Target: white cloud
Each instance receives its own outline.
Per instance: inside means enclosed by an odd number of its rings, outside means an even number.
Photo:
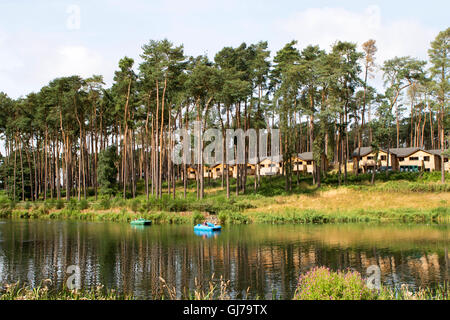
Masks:
[[[12,97],[16,98],[21,95],[25,95],[33,91],[39,91],[41,87],[45,85],[50,81],[57,77],[75,75],[79,75],[83,77],[88,77],[94,74],[110,74],[112,66],[108,64],[102,55],[98,52],[80,44],[66,44],[62,40],[55,37],[46,37],[38,34],[28,33],[9,35],[0,30],[0,91],[6,92]]]
[[[74,75],[79,75],[83,77],[87,77],[93,74],[103,72],[103,60],[100,54],[81,45],[77,46],[70,45],[72,46],[62,46],[58,47],[52,59],[44,62],[49,66],[49,78]]]
[[[417,21],[402,19],[391,21],[385,21],[382,17],[382,12],[378,6],[370,6],[360,12],[339,8],[312,8],[292,14],[287,20],[278,22],[281,30],[293,38],[298,40],[300,48],[310,44],[318,44],[322,48],[329,50],[333,43],[338,40],[355,42],[359,45],[370,39],[376,39],[378,50],[375,61],[379,64],[395,56],[410,56],[422,59],[427,59],[427,51],[432,40],[437,35],[438,31],[423,25]]]

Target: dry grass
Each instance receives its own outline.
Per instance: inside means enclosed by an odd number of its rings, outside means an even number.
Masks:
[[[272,212],[270,213],[285,211],[286,209],[309,210],[317,210],[321,212],[343,212],[361,209],[368,210],[391,209],[409,208],[414,209],[431,209],[446,206],[450,201],[450,193],[392,193],[377,191],[356,190],[344,188],[321,191],[313,195],[298,195],[278,196],[271,198],[269,202],[265,199],[251,201],[257,208],[248,209],[247,212]]]

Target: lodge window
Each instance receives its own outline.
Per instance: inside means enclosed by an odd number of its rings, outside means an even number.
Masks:
[[[263,168],[266,166],[263,164],[260,166]]]
[[[385,161],[386,160],[386,156],[384,155],[382,155],[381,158],[382,161]]]
[[[444,158],[444,161],[445,163],[448,162],[448,158]]]
[[[400,162],[403,162],[404,160],[403,156],[402,158],[401,156],[399,159]]]
[[[372,156],[368,156],[367,159],[370,160],[374,160],[374,157]]]
[[[418,161],[419,159],[419,157],[410,157],[409,160],[412,161]]]
[[[312,161],[307,161],[307,165],[311,165],[312,163]]]
[[[219,172],[220,170],[220,168],[216,168],[216,172]]]
[[[428,162],[429,160],[430,162],[430,157],[428,156],[424,156],[424,161]]]

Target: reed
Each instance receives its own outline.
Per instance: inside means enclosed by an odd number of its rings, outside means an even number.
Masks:
[[[59,290],[50,288],[51,281],[49,279],[44,281],[38,287],[31,287],[24,284],[20,285],[19,282],[12,284],[3,285],[0,289],[0,300],[133,300],[133,295],[120,294],[113,289],[107,290],[101,285],[85,290],[72,290],[65,287]]]

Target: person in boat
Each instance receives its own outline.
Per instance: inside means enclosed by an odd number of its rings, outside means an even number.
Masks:
[[[207,221],[204,221],[203,225],[205,226],[209,226],[208,225]]]

